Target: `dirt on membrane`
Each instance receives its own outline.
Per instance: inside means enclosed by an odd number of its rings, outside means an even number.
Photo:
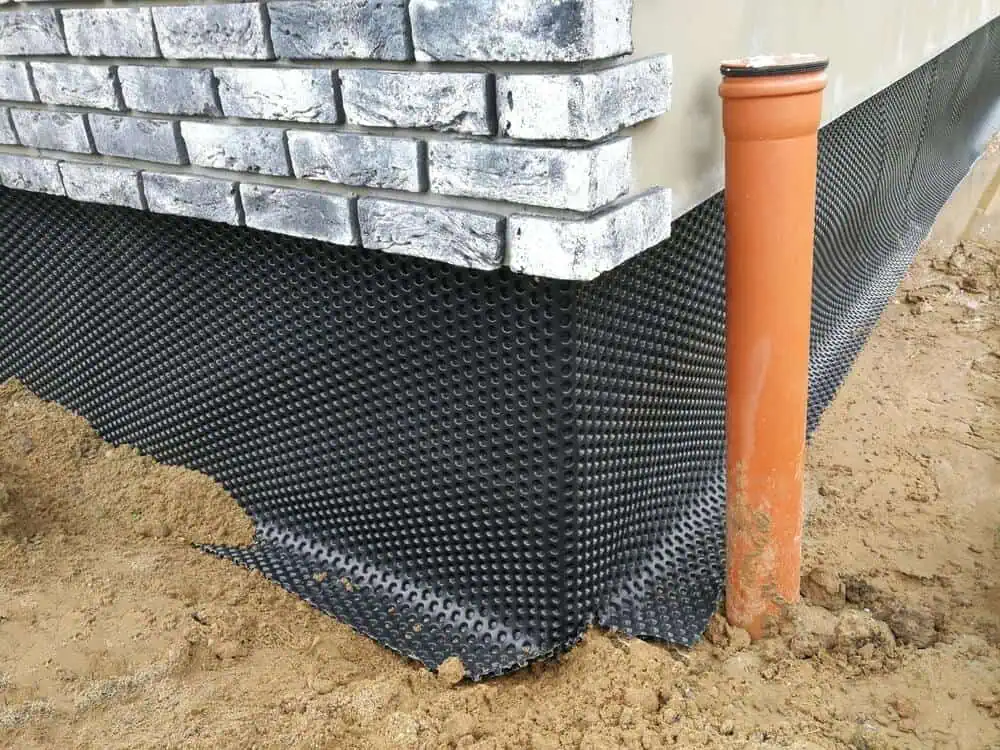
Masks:
[[[184,469],[161,466],[129,448],[104,445],[82,419],[8,381],[0,392],[0,748],[249,748],[575,750],[683,748],[912,749],[975,750],[1000,747],[1000,220],[985,203],[959,241],[931,237],[815,436],[809,456],[811,515],[806,531],[805,600],[777,637],[750,645],[747,634],[713,620],[702,644],[683,650],[591,630],[582,644],[560,659],[478,685],[462,680],[463,665],[451,660],[437,676],[364,638],[257,575],[194,550],[190,542],[249,543],[252,528],[231,498],[208,478]]]

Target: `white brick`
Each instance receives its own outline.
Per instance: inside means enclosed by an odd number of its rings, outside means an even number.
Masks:
[[[56,195],[64,195],[64,191],[59,170],[55,160],[8,154],[0,154],[0,185],[11,189],[32,191]]]
[[[669,56],[658,56],[591,73],[506,74],[497,76],[497,107],[501,134],[518,139],[549,140],[578,140],[595,141],[643,121],[657,117],[669,109],[671,88],[671,60]]]
[[[56,12],[51,9],[39,9],[28,11],[9,11],[0,13],[0,55],[54,55],[65,54],[67,50]]]
[[[96,114],[88,115],[96,151],[103,155],[137,159],[147,161],[174,164],[183,164],[187,162],[180,142],[179,127],[176,122],[156,119]]]
[[[68,50],[72,55],[90,57],[158,57],[158,52],[153,30],[151,10],[147,8],[122,8],[108,9],[92,8],[61,11]]]
[[[631,33],[632,0],[474,0],[410,0],[410,11],[416,60],[518,61],[559,61],[574,62],[619,56],[632,52]]]
[[[163,56],[169,59],[271,59],[261,4],[236,4],[153,7],[154,24]]]
[[[228,68],[216,68],[214,72],[218,80],[219,95],[225,116],[255,119],[329,123],[338,123],[338,116],[332,71],[324,69]]]
[[[162,174],[143,171],[142,176],[143,188],[149,210],[153,212],[203,219],[235,225],[240,224],[236,183],[197,176]]]
[[[179,68],[151,66],[120,66],[117,71],[126,108],[142,112],[181,115],[218,115],[222,112],[216,104],[211,70],[205,69]]]
[[[87,131],[83,115],[59,112],[13,109],[11,115],[20,143],[29,147],[80,153],[93,153]]]
[[[289,131],[288,141],[295,177],[319,180],[348,185],[377,187],[416,192],[421,189],[419,171],[420,144],[416,140],[404,138],[391,138],[356,134]]]
[[[487,78],[486,74],[365,70],[361,69],[346,69],[339,72],[344,109],[348,122],[371,127],[426,128],[442,131],[468,134],[489,135],[492,131],[488,110]]]
[[[29,79],[27,64],[23,62],[0,62],[0,99],[15,101],[22,101],[31,102],[36,101]]]
[[[624,138],[586,148],[564,148],[461,141],[437,141],[429,143],[430,190],[435,193],[470,197],[589,212],[608,204],[627,192],[631,185],[631,140]]]
[[[14,145],[18,144],[17,136],[13,127],[8,108],[4,107],[0,107],[0,145]]]
[[[33,62],[31,66],[35,84],[40,101],[46,103],[116,110],[121,108],[115,91],[113,70],[108,66],[55,63]]]
[[[499,267],[503,259],[503,217],[457,209],[435,207],[406,202],[365,197],[358,200],[359,221],[363,246],[370,249],[420,257],[476,269],[491,270]]]
[[[671,215],[671,197],[669,189],[656,188],[633,199],[610,208],[589,219],[559,218],[523,215],[509,217],[507,229],[508,265],[517,272],[550,278],[577,280],[590,280],[670,237]]]
[[[139,182],[139,171],[131,169],[94,164],[84,164],[60,162],[59,166],[66,196],[79,201],[122,206],[138,209],[143,208]]]
[[[282,176],[290,174],[284,143],[284,131],[274,128],[244,127],[185,121],[181,123],[181,132],[192,164],[204,167]]]
[[[353,214],[353,197],[325,194],[320,192],[242,183],[240,189],[245,216],[245,225],[253,228],[342,245],[356,245],[359,241]]]
[[[411,59],[405,0],[293,0],[268,3],[271,36],[277,57],[294,59],[350,59],[405,60]]]

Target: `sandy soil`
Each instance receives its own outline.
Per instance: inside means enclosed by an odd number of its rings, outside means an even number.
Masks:
[[[448,748],[562,750],[681,747],[883,750],[887,748],[1000,749],[1000,221],[981,200],[979,215],[960,235],[931,238],[828,414],[810,449],[810,482],[815,504],[806,533],[807,601],[774,639],[750,645],[746,634],[714,621],[704,642],[688,651],[591,631],[580,646],[559,660],[479,685],[462,682],[460,663],[435,674],[399,658],[252,573],[195,551],[189,542],[245,543],[252,530],[232,500],[209,479],[100,442],[83,420],[35,397],[13,380],[0,387],[0,746],[15,748]]]

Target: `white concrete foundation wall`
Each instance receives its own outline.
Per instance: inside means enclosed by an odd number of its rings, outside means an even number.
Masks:
[[[829,82],[825,95],[824,122],[828,122],[909,73],[1000,15],[1000,0],[698,0],[635,0],[633,14],[634,56],[641,57],[669,50],[674,68],[671,115],[633,128],[635,191],[663,184],[672,187],[675,218],[722,189],[724,175],[721,106],[717,93],[720,60],[748,55],[808,52],[830,57]]]

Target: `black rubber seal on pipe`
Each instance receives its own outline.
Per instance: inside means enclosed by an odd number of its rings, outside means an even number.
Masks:
[[[825,70],[829,64],[828,59],[810,55],[788,55],[784,56],[766,56],[776,61],[772,64],[754,64],[754,60],[766,59],[762,57],[753,57],[723,62],[720,66],[720,70],[723,76],[733,78],[765,77],[819,72]]]

